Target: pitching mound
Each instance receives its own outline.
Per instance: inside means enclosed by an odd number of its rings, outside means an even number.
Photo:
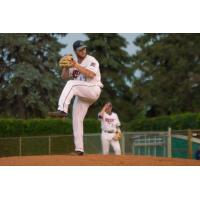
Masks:
[[[0,165],[3,166],[198,166],[200,165],[200,161],[186,159],[164,158],[160,157],[140,156],[125,155],[121,156],[107,155],[109,156],[97,155],[72,156],[66,155],[53,155],[51,156],[32,156],[12,157],[8,157],[0,158]]]

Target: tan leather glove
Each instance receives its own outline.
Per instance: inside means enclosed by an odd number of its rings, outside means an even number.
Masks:
[[[122,133],[120,129],[117,129],[116,133],[115,131],[115,136],[112,138],[116,141],[117,141],[121,140],[122,136]]]
[[[72,54],[67,54],[67,55],[60,59],[59,64],[60,67],[63,68],[69,68],[73,67],[73,61],[72,63],[73,59],[73,58]]]

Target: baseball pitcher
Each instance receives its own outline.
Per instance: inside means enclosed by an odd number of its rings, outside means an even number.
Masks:
[[[47,114],[51,117],[58,117],[62,118],[68,116],[68,108],[70,104],[73,97],[75,97],[73,104],[72,119],[73,117],[73,132],[74,136],[75,152],[73,152],[73,155],[84,155],[83,132],[83,122],[89,107],[91,105],[96,101],[97,101],[101,93],[101,88],[104,86],[101,82],[101,76],[98,62],[93,56],[87,55],[86,46],[83,41],[77,40],[79,41],[74,42],[73,47],[77,57],[77,62],[73,59],[72,55],[68,55],[64,57],[60,60],[59,64],[62,69],[61,77],[65,80],[71,77],[74,79],[72,80],[68,80],[60,96],[58,104],[58,111],[54,112],[50,112]]]
[[[121,125],[117,114],[113,112],[112,111],[112,105],[109,101],[109,103],[105,104],[101,111],[99,112],[98,117],[98,118],[101,122],[101,126],[102,132],[101,137],[103,154],[105,155],[109,154],[110,145],[112,146],[114,151],[116,155],[121,155],[121,150],[119,141],[121,138],[121,132],[119,127]]]

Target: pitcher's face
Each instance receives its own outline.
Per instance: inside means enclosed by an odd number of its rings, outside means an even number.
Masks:
[[[87,52],[86,48],[82,48],[84,49],[76,50],[76,53],[77,57],[82,58],[82,59],[85,58],[86,54],[87,56]]]

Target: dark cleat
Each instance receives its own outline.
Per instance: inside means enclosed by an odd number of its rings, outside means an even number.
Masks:
[[[70,155],[73,156],[83,156],[84,154],[84,152],[80,151],[73,151],[75,152],[71,152]]]
[[[48,112],[48,116],[50,117],[57,118],[66,118],[67,117],[67,113],[66,113],[62,111],[58,111],[54,112]]]

